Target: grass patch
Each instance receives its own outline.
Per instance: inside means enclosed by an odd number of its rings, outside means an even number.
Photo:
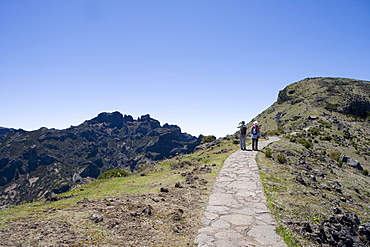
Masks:
[[[278,226],[276,229],[276,232],[282,237],[284,241],[287,245],[289,247],[301,247],[302,245],[293,238],[293,233],[288,229],[282,226]]]

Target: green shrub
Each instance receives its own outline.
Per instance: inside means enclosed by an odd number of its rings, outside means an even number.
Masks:
[[[339,161],[341,154],[341,153],[337,151],[334,151],[330,153],[329,156],[331,158],[336,161]]]
[[[280,135],[284,135],[285,133],[284,129],[283,128],[279,126],[277,130],[268,130],[264,133],[266,133],[266,135],[271,136]]]
[[[116,169],[112,169],[114,170],[109,170],[101,174],[98,178],[99,179],[107,179],[117,177],[126,177],[130,175],[130,173],[124,170]]]
[[[287,161],[285,156],[282,154],[278,154],[277,157],[278,162],[281,164],[287,163],[285,162]]]
[[[332,139],[333,138],[329,135],[327,134],[321,138],[319,139],[326,141],[331,141]]]
[[[320,127],[319,125],[320,129],[321,127],[326,128],[331,128],[332,127],[332,123],[330,122],[329,122],[322,120],[317,121],[320,123]]]
[[[339,167],[342,167],[343,166],[343,162],[341,161],[339,161],[338,164]]]
[[[265,155],[267,158],[271,158],[272,156],[272,150],[270,148],[266,148],[265,151]]]
[[[317,128],[313,128],[309,129],[309,131],[312,135],[316,136],[320,134],[320,130]]]
[[[337,111],[338,109],[338,104],[334,104],[328,103],[326,104],[326,108],[328,108],[332,110]]]
[[[292,137],[290,138],[290,142],[294,142],[295,143],[296,142],[296,138]]]
[[[366,169],[362,171],[362,174],[366,176],[370,175],[369,174],[369,171]]]
[[[297,139],[297,142],[301,144],[305,147],[308,148],[308,149],[313,147],[313,144],[305,139],[306,138],[299,138],[301,139]]]
[[[216,137],[212,135],[208,136],[204,136],[201,142],[201,144],[202,144],[215,141],[216,139]]]

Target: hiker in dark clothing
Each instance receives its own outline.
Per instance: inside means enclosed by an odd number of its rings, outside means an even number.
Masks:
[[[241,150],[246,150],[246,139],[247,129],[245,123],[245,121],[241,121],[243,122],[240,122],[237,128],[241,129],[240,130],[240,146]]]
[[[260,135],[260,126],[259,126],[257,121],[255,121],[251,129],[252,146],[252,150],[257,151],[258,151],[258,139]]]

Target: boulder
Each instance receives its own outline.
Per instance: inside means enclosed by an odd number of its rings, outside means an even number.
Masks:
[[[343,161],[342,162],[347,164],[351,167],[362,171],[363,169],[363,168],[360,163],[360,162],[352,158],[348,157],[347,156],[342,154],[339,159],[339,161]]]
[[[103,216],[99,214],[95,213],[96,214],[93,214],[88,218],[95,223],[98,223],[103,221]]]

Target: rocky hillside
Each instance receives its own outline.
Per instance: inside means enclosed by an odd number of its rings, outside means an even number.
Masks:
[[[262,126],[262,130],[267,134],[280,136],[281,141],[273,144],[257,156],[266,193],[270,207],[280,224],[279,231],[286,239],[290,246],[370,246],[370,179],[369,175],[370,161],[370,82],[350,79],[336,78],[309,78],[288,86],[279,93],[277,101],[254,119],[259,121]]]
[[[88,177],[97,178],[102,172],[112,169],[124,169],[130,171],[134,171],[146,166],[152,166],[155,161],[180,154],[192,152],[201,141],[202,135],[198,138],[182,132],[178,126],[165,124],[161,126],[160,122],[147,115],[142,116],[136,120],[129,116],[114,111],[114,113],[101,113],[96,117],[81,124],[62,130],[44,128],[34,131],[15,130],[2,128],[0,134],[0,205],[15,204],[32,201],[37,198],[45,197],[67,191],[77,183],[84,182]]]

